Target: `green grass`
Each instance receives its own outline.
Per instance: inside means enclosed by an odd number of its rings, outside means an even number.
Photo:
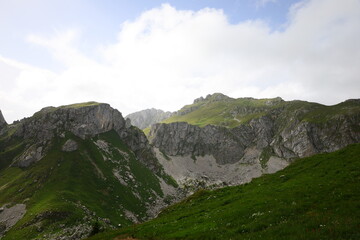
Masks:
[[[117,236],[131,236],[141,239],[277,239],[302,239],[306,240],[311,239],[360,239],[360,143],[333,153],[316,155],[312,157],[297,160],[287,168],[274,174],[262,176],[245,185],[225,188],[213,191],[200,191],[183,201],[168,208],[162,212],[158,218],[148,222],[112,232],[108,232],[95,236],[90,240],[113,239]]]
[[[150,129],[152,128],[148,127],[144,129],[142,129],[142,130],[146,136],[149,136],[150,132]]]
[[[90,102],[78,103],[69,105],[65,105],[58,107],[61,108],[66,108],[64,109],[71,108],[79,108],[83,107],[92,106],[100,105],[101,103],[96,102],[92,101],[88,101]]]

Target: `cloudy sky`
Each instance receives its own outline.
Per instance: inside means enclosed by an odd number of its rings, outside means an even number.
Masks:
[[[198,0],[172,0],[168,1],[148,0],[0,0],[0,108],[8,122],[30,116],[44,106],[56,106],[87,101],[107,102],[124,114],[152,107],[173,111],[201,96],[216,92],[221,92],[232,97],[270,98],[279,96],[287,100],[299,99],[318,102],[329,105],[338,103],[347,99],[360,97],[360,0]]]

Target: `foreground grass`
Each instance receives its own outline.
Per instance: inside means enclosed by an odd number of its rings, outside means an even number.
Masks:
[[[322,154],[307,158],[298,160],[285,169],[275,174],[262,176],[245,185],[225,188],[213,191],[202,190],[185,200],[163,211],[158,218],[148,222],[113,232],[109,232],[94,236],[91,240],[100,239],[125,239],[130,236],[139,239],[292,239],[360,239],[360,144],[356,144],[334,153]]]

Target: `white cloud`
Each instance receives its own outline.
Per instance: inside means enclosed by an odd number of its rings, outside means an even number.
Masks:
[[[49,38],[31,35],[26,40],[47,48],[57,60],[65,66],[64,72],[56,73],[22,64],[5,58],[0,58],[0,71],[6,73],[7,78],[2,78],[0,82],[3,87],[0,91],[1,108],[6,118],[12,120],[34,112],[47,105],[58,105],[93,100],[109,103],[125,114],[145,108],[154,107],[175,111],[185,104],[191,103],[194,98],[215,92],[222,92],[233,97],[273,97],[280,96],[286,99],[301,99],[329,104],[333,104],[349,98],[360,97],[360,49],[357,45],[360,41],[360,3],[356,0],[313,0],[302,2],[291,9],[286,29],[280,32],[272,31],[266,23],[258,20],[231,24],[227,21],[227,16],[219,9],[203,9],[199,11],[180,11],[166,4],[145,12],[135,20],[123,23],[116,43],[99,47],[97,59],[92,59],[81,53],[78,46],[82,42],[80,31],[71,30],[58,33]]]

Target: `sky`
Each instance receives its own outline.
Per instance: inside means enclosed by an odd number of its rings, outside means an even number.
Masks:
[[[44,107],[91,101],[104,102],[119,110],[124,116],[130,113],[152,107],[169,111],[176,111],[196,98],[217,92],[236,98],[242,97],[265,98],[281,97],[285,100],[297,99],[331,105],[353,98],[360,98],[360,0],[171,0],[167,1],[153,0],[0,0],[0,109],[8,123],[32,115]]]

